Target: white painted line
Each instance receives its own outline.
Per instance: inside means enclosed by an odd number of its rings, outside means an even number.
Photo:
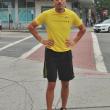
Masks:
[[[101,72],[107,72],[107,71],[103,58],[99,45],[98,40],[96,34],[92,32],[93,44],[94,53],[95,57],[96,65],[96,69]]]
[[[12,46],[17,44],[30,38],[33,37],[32,34],[31,36],[24,38],[15,42],[9,44],[1,48],[0,47],[0,51],[1,51]]]
[[[44,44],[39,43],[41,44],[39,44],[34,47],[29,51],[25,53],[23,55],[22,54],[20,58],[24,59],[31,55],[33,53],[43,45]]]

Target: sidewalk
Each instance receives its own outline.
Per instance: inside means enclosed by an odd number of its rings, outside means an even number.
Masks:
[[[38,61],[35,61],[24,59],[17,58],[0,57],[0,106],[0,110],[46,110],[45,93],[47,81],[46,80],[42,78],[42,73],[43,63]],[[74,68],[75,70],[75,79],[70,82],[70,94],[68,104],[68,110],[110,110],[110,80],[109,82],[110,74],[108,73],[101,73],[94,71],[90,70],[86,70],[79,68]],[[57,85],[55,91],[55,98],[53,106],[56,109],[60,107],[61,100],[60,99],[60,83],[61,82],[57,81]]]
[[[34,60],[25,59],[15,58],[0,56],[0,110],[46,110],[45,94],[47,82],[45,78],[44,80],[42,76],[43,65],[42,58],[43,52],[41,48],[40,48],[38,52],[38,49],[36,54],[35,52],[35,58],[34,56],[34,52],[32,57]],[[83,37],[86,39],[82,39],[82,42],[80,42],[77,48],[79,48],[77,50],[74,50],[76,55],[77,54],[78,54],[78,59],[77,57],[75,61],[75,54],[74,56],[75,67],[74,68],[76,78],[70,82],[70,94],[67,107],[68,107],[68,110],[110,110],[110,91],[110,80],[109,82],[110,77],[110,73],[101,73],[96,71],[93,64],[86,64],[89,62],[87,61],[92,62],[92,53],[90,44],[91,41],[90,36],[87,34],[89,37]],[[58,79],[55,91],[55,98],[53,106],[57,110],[59,109],[61,105],[60,92],[60,82]],[[83,62],[86,60],[85,59],[84,57],[86,53],[89,53],[88,58],[86,55],[87,62]],[[80,52],[83,51],[82,53],[76,53],[80,50],[79,49],[80,48],[81,48]],[[86,43],[90,43],[89,44],[90,45],[85,47]],[[89,69],[84,69],[84,68],[88,68]],[[83,57],[83,60],[79,60],[82,59]]]

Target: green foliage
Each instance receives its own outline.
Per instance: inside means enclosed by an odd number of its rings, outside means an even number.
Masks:
[[[109,14],[110,16],[110,0],[95,0],[96,8],[97,12],[100,12],[104,9],[108,9]]]

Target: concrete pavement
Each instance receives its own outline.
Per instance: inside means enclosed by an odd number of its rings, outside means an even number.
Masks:
[[[34,61],[26,59],[22,59],[18,58],[19,59],[14,58],[2,57],[1,55],[0,60],[0,106],[0,110],[45,110],[46,108],[45,96],[46,84],[47,80],[42,78],[42,73],[43,63],[38,61]],[[68,102],[68,110],[110,110],[110,91],[110,83],[109,79],[110,77],[109,73],[101,73],[91,70],[87,69],[89,70],[84,69],[74,68],[75,72],[75,79],[70,82],[70,94]],[[57,85],[55,91],[55,98],[54,102],[53,107],[54,108],[58,109],[59,108],[61,104],[60,95],[60,83],[61,82],[57,81]]]

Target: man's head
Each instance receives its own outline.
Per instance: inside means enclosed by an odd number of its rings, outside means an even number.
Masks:
[[[54,6],[57,11],[64,10],[64,9],[66,5],[66,0],[53,0],[54,4]]]

